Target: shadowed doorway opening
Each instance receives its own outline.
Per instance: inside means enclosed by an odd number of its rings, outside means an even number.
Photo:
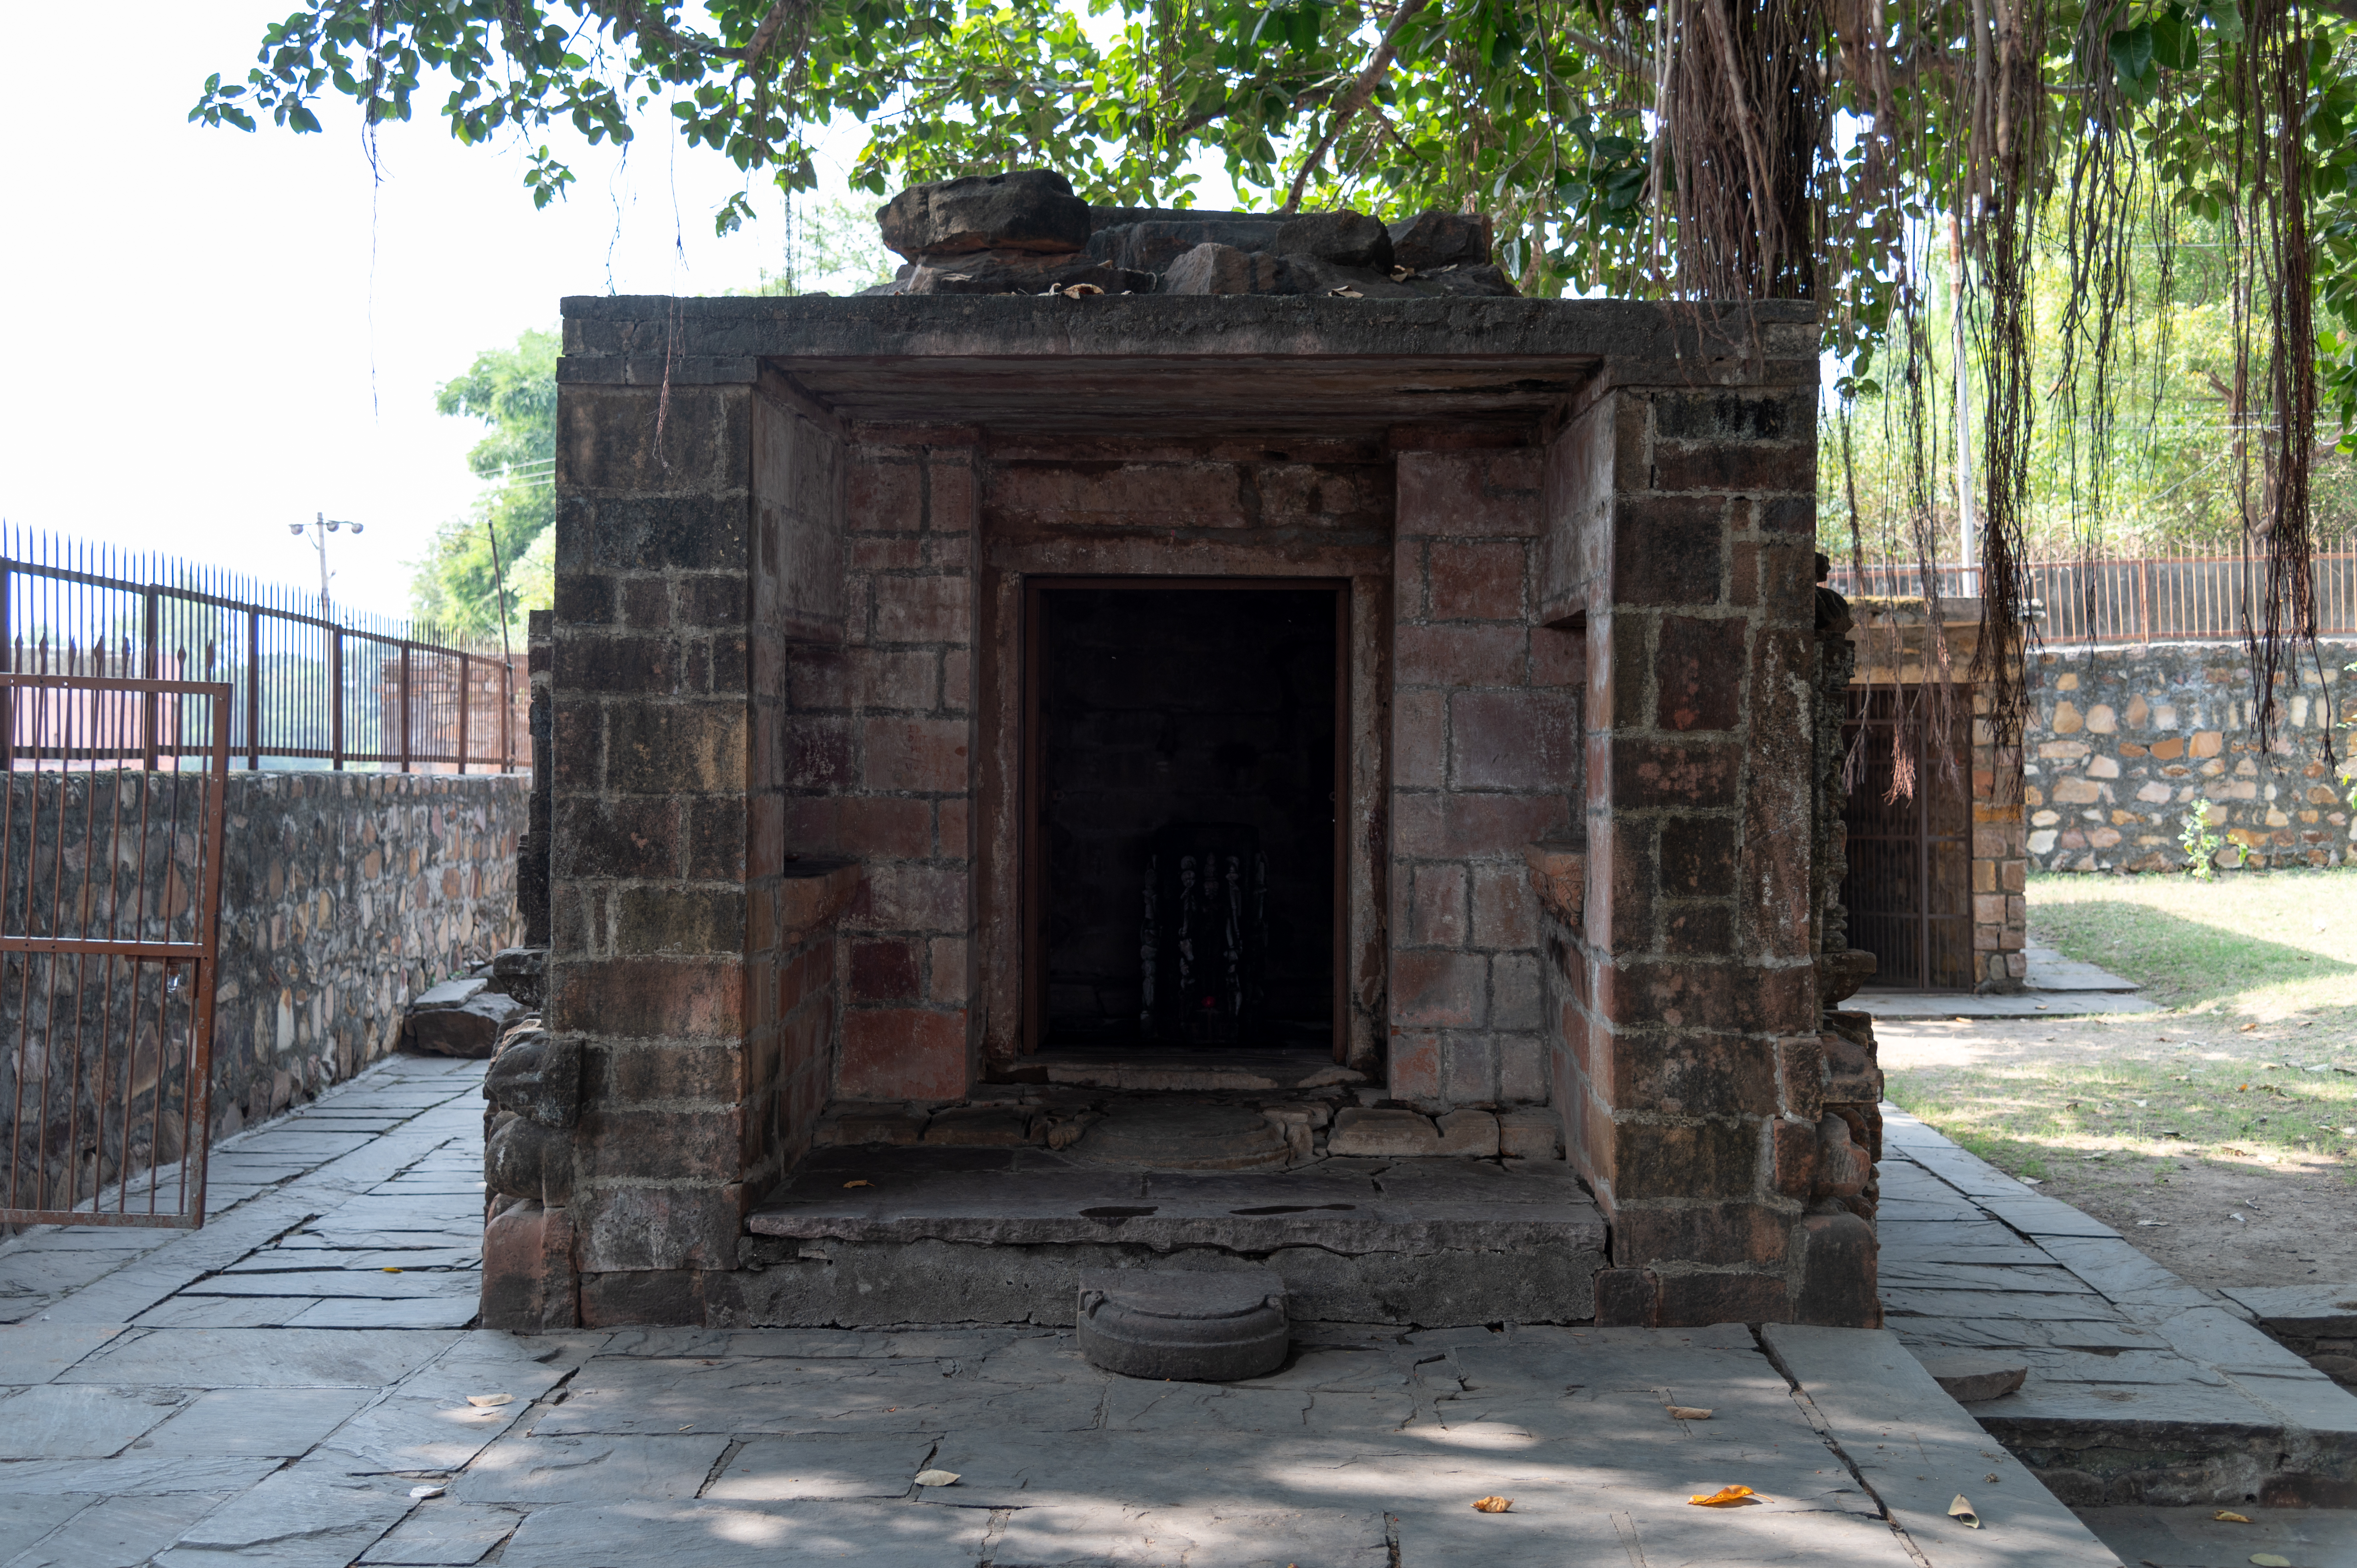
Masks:
[[[1241,1049],[1335,1050],[1340,940],[1337,822],[1345,588],[1321,581],[1164,579],[1035,581],[1028,596],[1026,768],[1029,1048],[1104,1047],[1185,1054]]]

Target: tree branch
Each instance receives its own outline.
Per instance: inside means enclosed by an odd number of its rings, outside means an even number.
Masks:
[[[802,7],[803,0],[776,0],[757,27],[751,38],[744,48],[742,57],[745,67],[749,70],[757,66],[776,39],[790,16]]]
[[[1351,118],[1369,102],[1396,53],[1397,38],[1407,22],[1424,9],[1430,0],[1405,0],[1369,60],[1347,93],[1337,105],[1326,133],[1303,163],[1292,183],[1282,212],[1286,215],[1297,213],[1306,183]]]

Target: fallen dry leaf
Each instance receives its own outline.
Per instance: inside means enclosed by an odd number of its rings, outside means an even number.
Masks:
[[[488,1409],[499,1407],[512,1402],[512,1395],[503,1392],[466,1396],[468,1403],[478,1408]]]
[[[1963,1494],[1957,1494],[1947,1511],[1949,1516],[1957,1520],[1967,1527],[1976,1529],[1981,1527],[1977,1515]]]
[[[1712,1418],[1713,1412],[1712,1409],[1673,1405],[1668,1407],[1668,1413],[1673,1419],[1684,1421],[1706,1421]]]
[[[1714,1494],[1689,1496],[1689,1505],[1706,1507],[1726,1507],[1745,1505],[1757,1496],[1752,1489],[1745,1486],[1737,1485],[1725,1487]]]
[[[2276,1554],[2262,1552],[2253,1554],[2248,1561],[2258,1568],[2293,1568],[2288,1559]]]
[[[1068,299],[1076,299],[1094,295],[1102,295],[1105,291],[1099,285],[1084,283],[1075,283],[1056,291]]]
[[[2239,1026],[2238,1032],[2250,1032],[2255,1029],[2257,1024],[2254,1023],[2247,1023]]]
[[[915,1484],[924,1487],[951,1486],[960,1479],[960,1474],[939,1469],[928,1469],[919,1472],[914,1477]]]
[[[2213,1519],[2219,1521],[2248,1524],[2253,1522],[2247,1516],[2230,1510],[2220,1510],[2213,1515]]]
[[[401,1268],[393,1266],[385,1266],[380,1271],[389,1273],[398,1273],[404,1272]]]
[[[414,1499],[429,1499],[444,1496],[447,1490],[447,1486],[437,1484],[415,1486],[409,1489],[408,1496]]]
[[[872,1187],[872,1181],[865,1179],[856,1179],[843,1184],[845,1189]]]
[[[1501,1513],[1511,1510],[1512,1499],[1500,1496],[1488,1496],[1475,1500],[1471,1506],[1475,1510],[1489,1513]]]

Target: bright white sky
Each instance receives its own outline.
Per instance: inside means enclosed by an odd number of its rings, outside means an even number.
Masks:
[[[87,7],[7,0],[0,78],[0,203],[13,236],[0,251],[0,282],[19,304],[13,371],[0,386],[0,517],[11,525],[191,558],[285,584],[316,585],[315,557],[285,527],[319,512],[367,525],[330,540],[338,601],[382,613],[406,611],[408,569],[439,521],[465,512],[477,486],[463,459],[480,427],[434,413],[434,388],[525,328],[555,325],[561,295],[608,292],[716,294],[782,263],[778,193],[762,183],[754,199],[768,220],[716,240],[710,215],[743,179],[724,159],[649,125],[628,156],[580,147],[570,200],[535,213],[514,147],[458,147],[436,116],[381,130],[382,186],[373,188],[352,113],[322,103],[325,135],[201,130],[184,118],[210,71],[240,79],[284,0],[139,0],[107,24],[129,47],[104,48]],[[73,67],[103,52],[102,82]],[[836,142],[845,162],[861,144],[856,131]]]

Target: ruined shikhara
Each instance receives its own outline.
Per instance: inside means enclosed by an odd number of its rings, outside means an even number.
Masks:
[[[486,1241],[488,1323],[790,1322],[747,1217],[855,1110],[990,1103],[1044,1076],[1028,1032],[1022,694],[1027,582],[1082,579],[1301,580],[1337,586],[1344,605],[1339,1057],[1392,1103],[1427,1113],[1544,1108],[1602,1225],[1545,1321],[1875,1323],[1872,1165],[1879,1082],[1866,1019],[1828,1010],[1857,976],[1840,951],[1837,746],[1848,616],[1813,566],[1817,335],[1813,309],[1532,300],[1049,296],[770,299],[568,298],[560,375],[556,605],[541,663],[550,941],[547,1036],[507,1070],[503,1192]],[[1301,1213],[1286,1234],[1315,1248],[1319,1215]]]

